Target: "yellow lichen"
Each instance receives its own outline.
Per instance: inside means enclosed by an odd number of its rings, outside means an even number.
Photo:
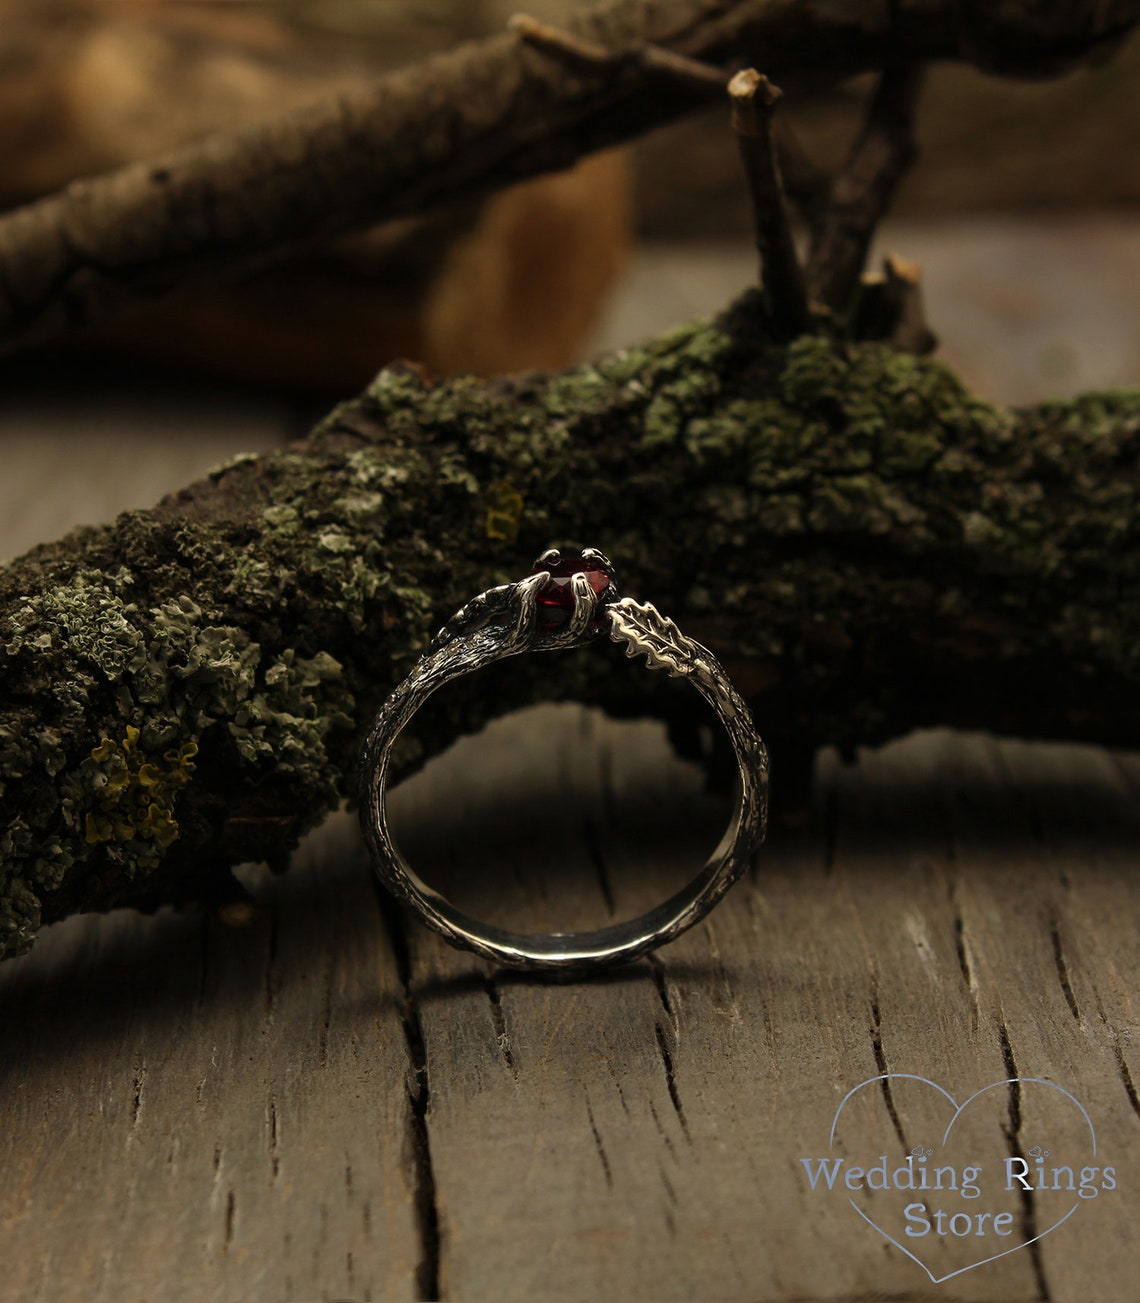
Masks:
[[[491,487],[486,498],[486,516],[485,531],[488,539],[504,541],[513,545],[517,537],[524,507],[524,499],[514,485],[507,481],[499,481]]]
[[[85,839],[88,844],[104,842],[140,842],[138,861],[140,867],[153,867],[158,861],[160,852],[165,851],[179,836],[179,827],[172,813],[177,790],[190,781],[198,748],[195,742],[184,743],[179,749],[167,751],[160,762],[150,759],[139,746],[139,729],[128,725],[125,738],[118,742],[105,736],[90,754],[96,767],[94,785],[98,808],[86,814]]]

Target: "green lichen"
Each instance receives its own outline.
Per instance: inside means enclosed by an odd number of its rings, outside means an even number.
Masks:
[[[80,572],[70,583],[53,588],[28,600],[14,616],[15,631],[5,644],[7,654],[12,657],[25,648],[37,654],[50,652],[53,648],[66,646],[71,657],[84,669],[96,669],[111,682],[141,665],[144,655],[142,640],[129,618],[134,612],[96,572]],[[123,584],[125,576],[119,574],[118,583]]]
[[[0,826],[0,868],[7,905],[0,910],[0,953],[16,953],[31,941],[46,893],[57,893],[91,864],[120,881],[124,897],[163,863],[183,833],[179,807],[188,797],[201,737],[208,737],[215,758],[228,735],[235,762],[255,772],[273,764],[302,790],[317,791],[326,805],[336,800],[337,778],[324,741],[350,723],[351,695],[345,692],[339,664],[323,650],[306,657],[289,648],[269,657],[244,628],[208,619],[203,603],[180,592],[150,607],[131,599],[138,584],[133,572],[124,567],[105,575],[84,569],[11,607],[4,622],[0,666],[9,684],[29,676],[51,686],[33,717],[0,714],[0,766],[8,808],[20,810]],[[284,589],[279,572],[268,561],[244,554],[247,586],[256,572]]]
[[[299,658],[293,649],[287,649],[265,670],[260,688],[248,696],[234,711],[227,727],[240,758],[254,765],[273,765],[279,772],[307,776],[323,774],[323,789],[330,804],[337,799],[336,785],[328,768],[326,739],[331,731],[352,728],[352,718],[344,711],[321,706],[328,694],[322,690],[330,684],[340,684],[344,676],[340,663],[323,651],[310,658]]]

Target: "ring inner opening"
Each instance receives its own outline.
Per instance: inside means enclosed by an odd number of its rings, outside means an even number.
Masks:
[[[477,920],[520,934],[587,932],[637,918],[691,882],[717,846],[733,813],[733,785],[708,783],[715,737],[726,750],[728,745],[716,717],[690,686],[665,680],[665,690],[694,698],[683,702],[685,750],[705,750],[705,757],[680,758],[661,719],[615,719],[596,707],[565,701],[532,705],[491,721],[480,733],[464,737],[388,793],[389,829],[408,867],[459,910]],[[492,688],[497,672],[518,670],[518,658],[472,675],[465,683]],[[541,671],[556,674],[558,660],[583,653],[551,653]],[[419,712],[426,717],[438,697],[445,700],[460,684],[448,685]],[[624,662],[615,673],[649,674],[642,666]],[[414,747],[418,715],[408,728]]]

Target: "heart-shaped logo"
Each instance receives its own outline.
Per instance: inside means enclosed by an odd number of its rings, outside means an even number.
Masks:
[[[827,1155],[801,1159],[813,1197],[844,1198],[869,1227],[922,1268],[935,1284],[1034,1244],[1066,1223],[1083,1203],[1116,1189],[1116,1169],[1098,1160],[1095,1130],[1086,1109],[1069,1091],[1041,1078],[1009,1078],[985,1086],[960,1103],[940,1085],[916,1074],[889,1073],[862,1082],[845,1095],[834,1114]]]

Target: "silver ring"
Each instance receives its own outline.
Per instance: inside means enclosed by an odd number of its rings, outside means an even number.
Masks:
[[[680,935],[706,915],[747,868],[766,828],[768,758],[747,706],[710,650],[685,635],[652,605],[619,596],[613,566],[599,550],[561,551],[552,548],[541,554],[528,578],[479,593],[446,623],[404,681],[393,692],[376,717],[364,747],[360,772],[361,814],[364,833],[382,883],[450,943],[508,967],[532,971],[593,970],[632,961]],[[687,886],[660,905],[632,920],[585,933],[517,934],[478,921],[461,912],[417,876],[403,860],[389,830],[385,802],[392,744],[430,695],[450,681],[516,654],[577,648],[607,634],[632,656],[645,655],[647,668],[687,679],[712,706],[730,738],[740,774],[731,824],[706,864]]]

